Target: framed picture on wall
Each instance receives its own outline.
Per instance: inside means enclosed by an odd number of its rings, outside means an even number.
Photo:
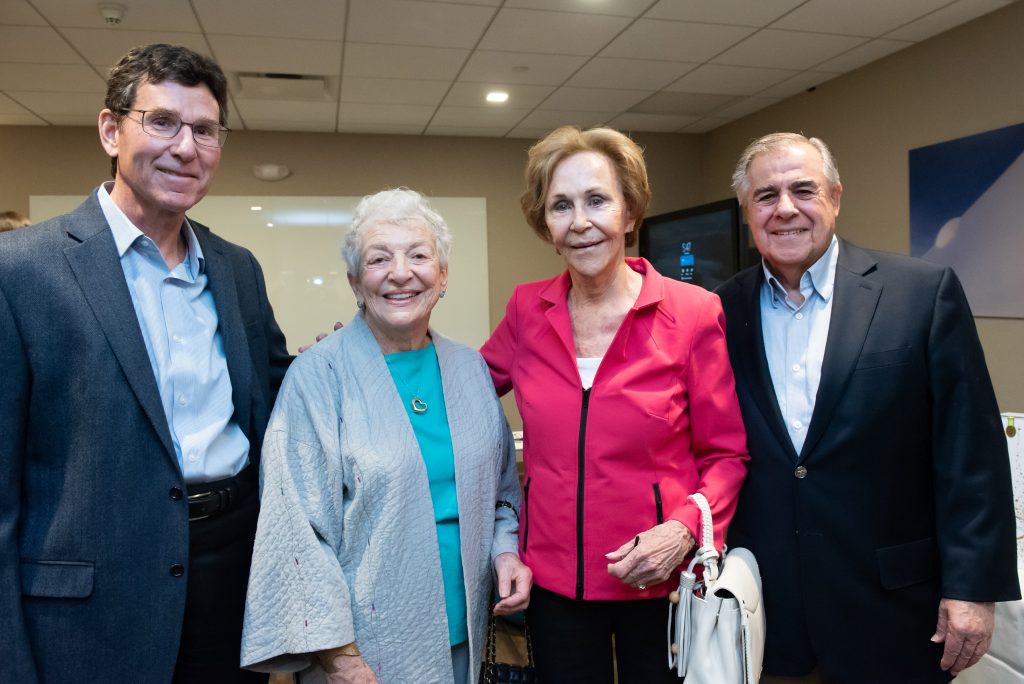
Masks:
[[[1020,266],[1024,250],[1024,123],[1015,125],[915,149],[909,150],[910,208],[910,254],[952,267],[961,281],[974,314],[978,316],[1024,318],[1024,269]]]

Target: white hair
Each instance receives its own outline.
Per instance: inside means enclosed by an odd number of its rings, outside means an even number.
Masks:
[[[432,209],[427,198],[415,191],[404,187],[395,189],[389,189],[370,195],[364,196],[356,206],[349,231],[345,235],[342,252],[349,273],[356,277],[361,275],[362,266],[363,236],[367,228],[381,222],[398,222],[414,220],[422,220],[433,230],[437,255],[442,269],[447,266],[451,250],[452,237],[446,222],[437,212]]]
[[[775,132],[761,137],[749,144],[743,152],[740,157],[732,177],[732,188],[742,206],[750,189],[748,174],[749,166],[757,156],[792,144],[809,144],[818,151],[822,159],[823,173],[832,190],[840,184],[839,172],[834,157],[825,143],[818,138],[805,136],[797,133]]]

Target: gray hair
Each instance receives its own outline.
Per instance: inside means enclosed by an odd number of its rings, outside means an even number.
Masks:
[[[342,251],[342,255],[346,263],[348,272],[354,276],[359,277],[362,269],[363,235],[366,229],[380,222],[397,222],[415,220],[423,220],[433,231],[438,258],[442,268],[447,267],[451,249],[452,237],[446,222],[430,205],[426,197],[415,191],[404,187],[395,189],[385,190],[362,198],[355,209],[349,231],[345,235]]]
[[[839,172],[833,155],[825,143],[818,138],[805,136],[797,133],[775,132],[761,137],[749,144],[743,152],[740,157],[732,177],[732,188],[742,206],[745,199],[750,190],[748,171],[749,166],[757,156],[794,144],[809,144],[819,152],[822,160],[824,175],[830,186],[830,190],[838,186],[840,182]]]

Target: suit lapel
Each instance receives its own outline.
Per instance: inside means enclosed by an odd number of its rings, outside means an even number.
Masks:
[[[70,217],[69,237],[74,242],[63,250],[82,292],[101,328],[132,390],[160,438],[167,454],[177,468],[178,464],[166,417],[140,326],[123,273],[114,239],[94,193]]]
[[[749,350],[740,360],[741,370],[748,379],[747,383],[755,404],[762,413],[774,436],[795,460],[796,456],[780,410],[767,362],[760,310],[760,291],[763,281],[763,269],[750,270],[749,276],[741,280],[740,304],[743,316],[740,329],[736,333],[741,336],[740,349]]]
[[[876,266],[876,262],[867,252],[841,240],[833,294],[834,298],[819,387],[811,420],[800,457],[802,461],[810,455],[828,428],[844,387],[856,366],[882,290],[880,284],[866,277]]]
[[[234,271],[230,261],[214,244],[207,229],[193,222],[193,228],[202,249],[205,261],[205,270],[214,300],[218,316],[218,326],[231,382],[235,419],[246,437],[252,441],[252,418],[250,389],[253,371],[245,326],[242,316]],[[250,452],[250,460],[254,462],[258,455]]]

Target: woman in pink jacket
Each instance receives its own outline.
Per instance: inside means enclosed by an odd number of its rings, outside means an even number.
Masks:
[[[651,196],[641,149],[616,130],[562,127],[530,149],[522,207],[530,227],[565,259],[567,270],[554,279],[517,286],[507,306],[506,315],[482,350],[500,395],[514,389],[525,432],[524,502],[520,531],[521,559],[533,570],[535,583],[528,615],[539,679],[546,682],[611,682],[614,654],[621,684],[675,681],[667,666],[665,628],[674,572],[692,550],[700,512],[686,497],[700,490],[711,504],[717,541],[723,540],[746,469],[746,443],[725,342],[723,313],[716,294],[660,276],[647,260],[625,257],[625,247],[632,245]]]

